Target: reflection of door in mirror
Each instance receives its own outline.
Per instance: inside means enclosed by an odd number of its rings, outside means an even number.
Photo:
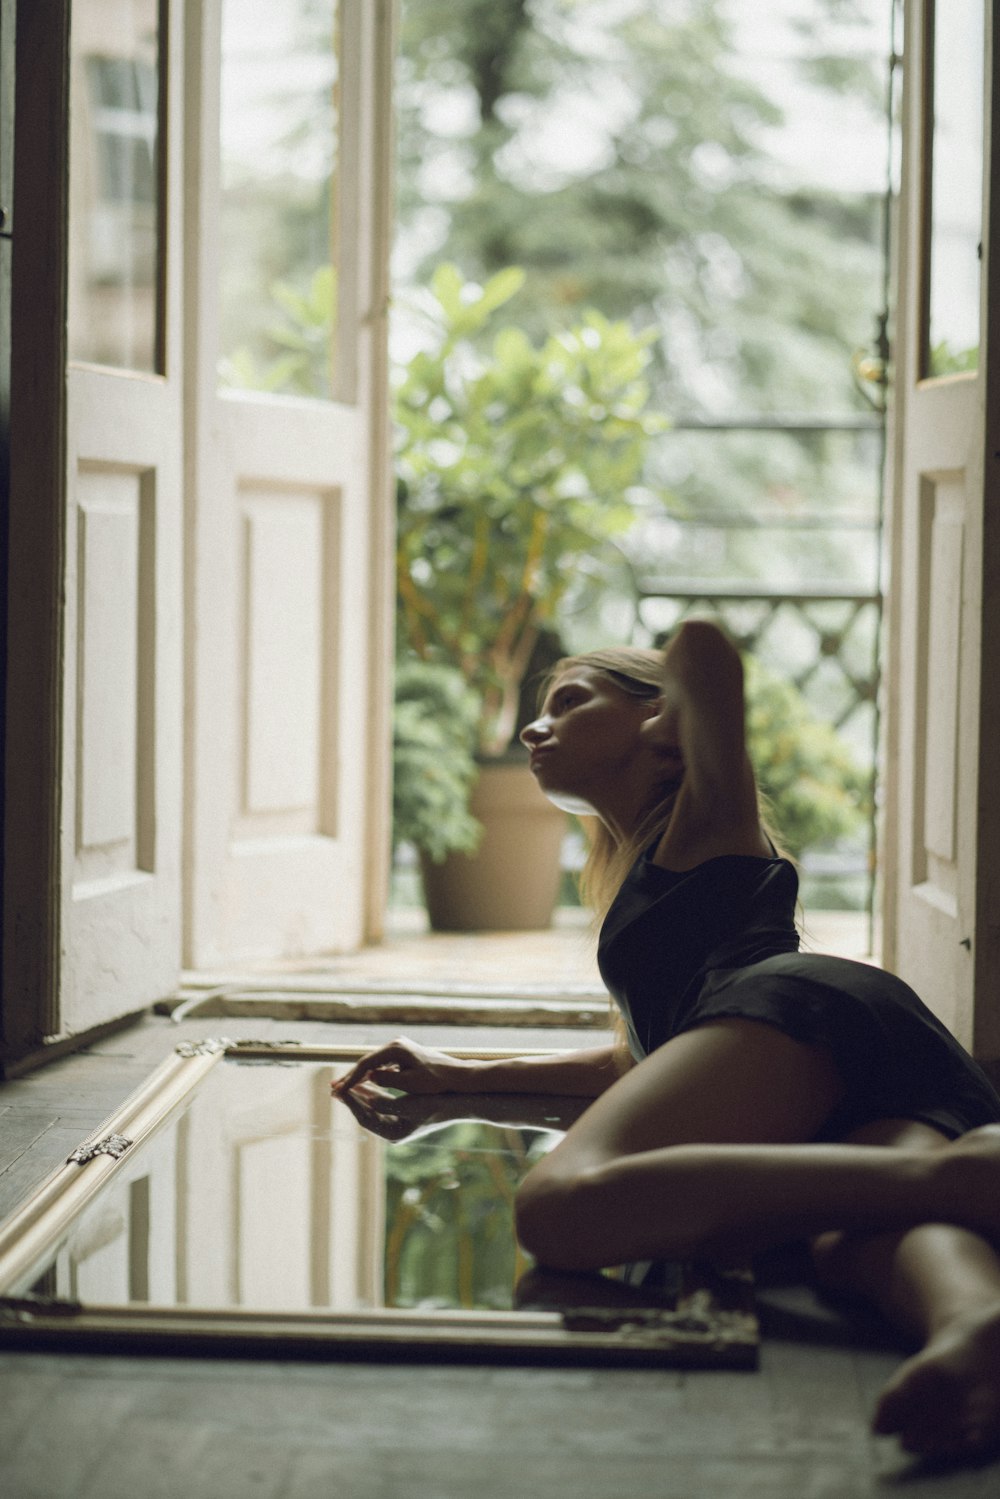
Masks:
[[[179,1235],[182,1225],[174,1185],[178,1178],[178,1130],[174,1128],[160,1132],[148,1145],[141,1158],[124,1165],[115,1182],[114,1190],[99,1197],[85,1212],[52,1257],[46,1294],[87,1302],[115,1305],[133,1302],[153,1302],[159,1305],[182,1304],[186,1299],[183,1278],[179,1271]],[[42,1294],[44,1278],[32,1288]]]
[[[424,1137],[390,1144],[363,1129],[343,1106],[330,1099],[331,1066],[307,1063],[287,1065],[218,1065],[182,1114],[161,1130],[134,1161],[124,1160],[112,1185],[83,1213],[55,1255],[55,1294],[106,1304],[153,1300],[157,1303],[275,1309],[335,1308],[347,1312],[386,1307],[512,1308],[517,1280],[528,1266],[513,1237],[513,1195],[530,1162],[557,1137],[552,1130],[499,1125],[467,1119],[436,1128]]]
[[[311,1047],[304,1057],[295,1043],[207,1042],[183,1044],[0,1228],[0,1297],[28,1298],[0,1323],[0,1345],[30,1346],[52,1339],[112,1349],[166,1347],[338,1356],[342,1353],[448,1351],[477,1357],[506,1356],[745,1368],[755,1364],[758,1338],[750,1277],[705,1266],[637,1266],[586,1275],[548,1274],[531,1265],[515,1243],[512,1199],[527,1169],[559,1136],[565,1101],[520,1098],[425,1098],[420,1109],[396,1108],[413,1100],[371,1092],[359,1110],[331,1096],[331,1082],[356,1061],[361,1048]]]

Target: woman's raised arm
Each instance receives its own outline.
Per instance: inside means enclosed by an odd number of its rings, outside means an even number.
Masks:
[[[746,744],[743,669],[738,651],[721,628],[708,621],[688,621],[681,626],[664,652],[662,710],[658,719],[651,720],[649,732],[679,746],[684,769],[675,807],[654,860],[669,867],[684,868],[718,854],[766,854],[771,850],[760,828],[755,779]]]

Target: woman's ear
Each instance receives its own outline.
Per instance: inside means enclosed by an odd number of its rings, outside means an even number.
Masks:
[[[644,719],[640,731],[646,742],[655,748],[658,754],[680,755],[680,747],[679,718],[676,710],[665,703],[663,697],[647,701]]]

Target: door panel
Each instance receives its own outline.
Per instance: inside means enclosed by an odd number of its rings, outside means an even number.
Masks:
[[[176,986],[180,940],[181,673],[182,583],[180,296],[182,8],[178,0],[75,0],[71,13],[69,104],[68,370],[66,384],[61,800],[58,1032],[77,1033],[139,1009]]]
[[[183,957],[182,913],[187,915],[188,953],[199,963],[249,953],[281,956],[354,943],[378,930],[387,878],[392,569],[385,347],[390,196],[392,0],[342,0],[337,210],[323,254],[339,270],[337,340],[326,401],[218,392],[220,0],[58,0],[18,7],[16,182],[21,229],[13,254],[13,285],[3,986],[1,1058],[20,1060],[47,1042],[132,1014],[175,988]],[[266,30],[276,24],[276,5],[250,7]],[[322,7],[299,0],[298,13],[310,25]]]
[[[61,949],[64,956],[60,1029],[76,1032],[137,1009],[171,991],[176,983],[180,940],[181,670],[181,537],[179,402],[169,380],[146,379],[92,369],[71,369],[68,381],[65,635]]]
[[[193,549],[189,589],[187,963],[194,968],[356,947],[371,930],[372,891],[384,886],[388,842],[371,840],[372,806],[386,803],[389,727],[386,680],[391,638],[383,622],[391,599],[388,479],[385,458],[385,324],[391,32],[389,7],[342,0],[336,8],[338,128],[328,261],[335,289],[330,351],[286,382],[313,395],[267,394],[265,386],[284,369],[279,351],[268,352],[266,325],[280,319],[288,294],[263,292],[252,252],[245,266],[210,253],[206,229],[189,297],[199,308],[191,367],[197,370],[188,464],[189,543]],[[213,117],[208,90],[202,90],[206,106],[199,126],[200,224],[214,225],[240,177],[235,167],[220,168],[217,143],[233,127]],[[226,68],[221,7],[205,6],[199,51],[203,77]],[[271,304],[241,310],[246,345],[233,350],[236,315],[219,289],[239,273]],[[219,389],[218,348],[230,377],[242,371],[249,390]],[[261,138],[280,162],[280,132],[262,121]],[[281,28],[300,13],[299,0],[283,0]],[[301,277],[298,295],[307,296],[318,266]],[[266,91],[260,97],[264,113],[273,103]]]
[[[992,8],[967,0],[936,41],[932,0],[918,0],[906,7],[903,182],[894,398],[894,486],[891,511],[885,847],[885,962],[909,981],[966,1045],[986,1059],[1000,1058],[1000,1005],[997,998],[996,921],[986,898],[1000,863],[997,818],[990,808],[995,738],[992,731],[995,668],[986,643],[997,634],[1000,599],[986,584],[990,564],[989,531],[997,497],[988,409],[998,373],[989,313],[996,287],[989,187],[991,107],[983,112],[978,91],[985,72],[985,99],[993,96]],[[976,167],[976,195],[970,203],[968,167],[970,120],[985,142]],[[957,136],[964,145],[962,182],[941,167],[954,153]],[[969,322],[969,304],[983,264],[979,328]],[[967,94],[955,104],[961,76]]]

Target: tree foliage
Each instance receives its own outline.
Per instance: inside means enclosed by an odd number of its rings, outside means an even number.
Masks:
[[[525,326],[541,331],[582,306],[662,329],[656,390],[674,415],[749,397],[760,411],[802,410],[811,400],[856,407],[844,342],[866,340],[878,260],[877,205],[860,198],[783,184],[765,143],[782,112],[742,68],[732,9],[713,0],[640,0],[612,5],[591,0],[411,0],[403,9],[400,85],[400,215],[403,226],[421,228],[427,245],[418,280],[444,251],[476,279],[515,263],[530,273],[516,309]],[[819,16],[805,48],[804,68],[818,85],[871,100],[877,83],[865,60],[825,55]],[[849,0],[816,0],[816,12],[841,18],[865,9]]]
[[[794,685],[780,678],[749,657],[747,661],[747,728],[749,745],[760,786],[769,807],[777,835],[786,851],[797,858],[808,848],[831,843],[858,833],[870,812],[872,780],[830,723],[821,719]]]
[[[574,325],[535,343],[516,324],[495,317],[521,287],[523,274],[507,267],[481,286],[466,284],[454,266],[443,265],[433,274],[432,340],[409,361],[396,394],[398,507],[397,576],[400,630],[404,647],[422,659],[457,664],[481,703],[479,750],[492,755],[505,750],[515,729],[520,688],[541,629],[554,623],[569,593],[600,584],[612,550],[609,541],[632,523],[628,492],[641,474],[649,436],[663,424],[649,411],[648,336],[635,336],[627,325],[586,310]]]

